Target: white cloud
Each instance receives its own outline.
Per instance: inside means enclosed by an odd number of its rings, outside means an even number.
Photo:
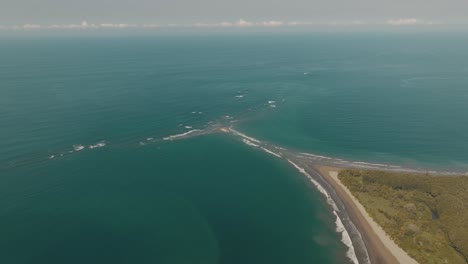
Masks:
[[[254,25],[254,23],[246,21],[242,19],[239,20],[239,21],[235,23],[236,26],[241,27],[249,27]]]
[[[93,29],[98,28],[98,25],[94,24],[90,24],[86,21],[84,21],[80,24],[70,24],[54,25],[46,26],[42,28],[53,29]]]
[[[160,28],[161,26],[157,24],[145,24],[141,27],[146,28]]]
[[[197,23],[189,25],[187,26],[190,27],[241,27],[270,27],[288,25],[290,24],[286,23],[285,23],[281,21],[273,21],[275,20],[267,21],[255,22],[247,21],[243,19],[241,19],[235,22],[231,22],[211,23],[213,24],[205,23]]]
[[[395,19],[387,20],[386,23],[388,25],[397,26],[401,26],[420,25],[433,25],[434,23],[429,21],[425,21],[414,18],[398,18],[400,19]]]
[[[243,19],[240,19],[239,21],[233,22],[209,23],[198,23],[187,25],[185,26],[188,27],[203,27],[207,28],[224,27],[264,27],[281,26],[285,24],[284,22],[280,21],[269,21],[253,22],[247,21]]]
[[[24,24],[26,25],[22,25],[21,28],[24,29],[38,29],[42,28],[41,25],[31,24]]]
[[[274,20],[270,21],[260,22],[260,25],[265,26],[271,27],[280,26],[284,25],[285,24],[281,21],[272,21]]]
[[[314,23],[308,22],[292,21],[293,22],[288,22],[287,25],[290,26],[306,26],[317,25]]]
[[[95,24],[91,24],[86,21],[84,21],[80,24],[66,24],[58,25],[42,26],[37,28],[50,29],[79,29],[83,30],[90,29],[96,29],[115,28],[120,29],[134,27],[138,27],[137,25],[123,24],[113,24],[109,23]],[[145,25],[141,27],[151,27],[154,25]]]
[[[125,28],[138,27],[137,25],[123,24],[111,24],[107,23],[109,24],[100,24],[99,27],[104,28],[117,28],[121,29]]]
[[[64,24],[48,25],[28,24],[12,26],[0,26],[0,30],[38,30],[49,29],[78,30],[118,29],[147,29],[174,28],[236,28],[259,27],[295,27],[318,26],[333,27],[364,26],[368,25],[381,26],[385,25],[394,26],[428,25],[434,25],[442,23],[435,23],[414,18],[398,18],[379,23],[371,23],[359,20],[350,21],[308,22],[294,21],[288,22],[272,20],[260,21],[250,21],[242,19],[232,22],[226,21],[218,23],[205,23],[183,24],[144,24],[108,23],[93,24],[83,20],[80,24]]]
[[[222,27],[230,27],[234,25],[230,22],[221,22],[220,25]]]

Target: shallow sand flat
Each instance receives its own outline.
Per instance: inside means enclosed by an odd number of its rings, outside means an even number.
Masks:
[[[345,205],[349,215],[352,220],[361,233],[362,236],[368,251],[371,263],[387,263],[391,264],[395,263],[410,264],[417,264],[417,262],[398,246],[370,216],[365,209],[351,193],[346,186],[344,186],[338,178],[339,168],[323,167],[318,168],[322,175],[334,188],[338,195]]]

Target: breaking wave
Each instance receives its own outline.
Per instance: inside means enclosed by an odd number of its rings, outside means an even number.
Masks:
[[[359,262],[356,256],[355,250],[350,236],[337,213],[339,210],[335,202],[330,195],[322,185],[313,178],[310,174],[305,171],[305,169],[288,159],[288,162],[296,168],[300,172],[306,176],[326,198],[328,203],[333,209],[333,213],[336,217],[335,223],[336,225],[336,232],[341,233],[342,237],[341,241],[345,244],[348,248],[346,255],[354,264],[358,264]]]
[[[187,132],[180,134],[173,135],[166,137],[163,138],[163,140],[172,140],[184,137],[191,134],[195,132],[199,132],[203,130],[198,129],[194,129],[192,130],[191,130]]]
[[[264,151],[279,158],[282,158],[282,156],[278,154],[263,147],[261,147]]]
[[[254,138],[248,136],[242,133],[237,131],[232,128],[229,128],[229,131],[233,133],[233,134],[241,137],[250,141],[258,143],[262,143],[262,142]]]
[[[336,231],[337,233],[341,233],[342,237],[341,241],[345,244],[348,248],[346,255],[354,264],[358,264],[359,262],[356,255],[352,241],[350,236],[342,222],[336,211],[333,211],[333,215],[334,214],[336,218],[335,222],[336,226]]]
[[[259,147],[259,145],[255,144],[248,140],[243,138],[242,141],[246,144],[250,146],[257,147]]]

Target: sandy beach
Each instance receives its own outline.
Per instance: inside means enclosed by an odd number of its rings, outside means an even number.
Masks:
[[[371,263],[388,264],[400,263],[405,264],[416,264],[417,262],[398,246],[394,242],[385,232],[369,215],[364,208],[351,193],[346,186],[344,186],[338,178],[338,173],[341,169],[340,168],[326,167],[316,167],[326,181],[334,188],[337,194],[344,204],[349,216],[360,232],[367,249]]]

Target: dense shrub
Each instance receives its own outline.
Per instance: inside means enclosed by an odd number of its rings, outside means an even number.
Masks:
[[[420,263],[468,263],[468,176],[441,176],[362,170],[344,170],[339,173],[339,178],[350,190],[363,205],[371,216],[381,225],[394,241]]]

